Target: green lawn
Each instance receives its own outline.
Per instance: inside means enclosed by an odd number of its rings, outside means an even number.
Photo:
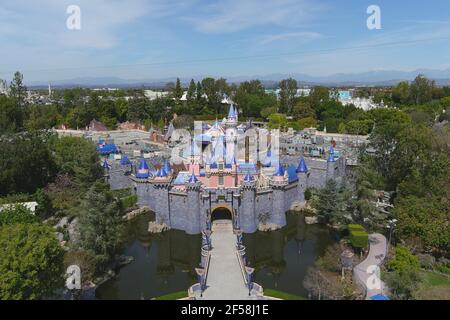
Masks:
[[[422,272],[423,277],[423,281],[421,291],[420,289],[419,295],[421,299],[438,300],[450,300],[450,278],[430,271]]]
[[[447,285],[450,286],[450,277],[445,277],[447,276],[441,275],[433,272],[425,271],[427,272],[423,272],[424,278],[424,283],[429,286]]]
[[[154,298],[154,300],[175,300],[188,297],[187,291],[178,291],[180,292],[176,292],[161,296]]]
[[[288,293],[275,290],[271,289],[264,289],[264,294],[265,296],[277,298],[285,300],[307,300],[307,299],[301,296],[296,295]]]

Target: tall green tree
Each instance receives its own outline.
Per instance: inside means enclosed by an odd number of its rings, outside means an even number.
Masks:
[[[115,198],[107,186],[100,182],[97,182],[90,188],[82,202],[80,208],[79,233],[80,235],[79,244],[82,249],[90,253],[96,257],[97,266],[101,272],[112,260],[120,242],[122,230],[122,218],[119,198]]]
[[[280,91],[279,95],[280,97],[280,106],[279,111],[280,113],[284,113],[291,114],[294,103],[294,101],[297,91],[297,81],[294,79],[291,78],[283,80],[279,83]]]
[[[2,249],[2,254],[0,254],[0,300],[10,300],[41,299],[45,297],[50,297],[57,289],[62,287],[64,283],[64,273],[63,260],[64,252],[54,235],[54,230],[49,227],[36,224],[14,224],[0,227],[0,246]]]
[[[191,79],[188,89],[187,94],[187,100],[189,103],[193,101],[195,99],[196,89],[196,85],[194,81],[194,79]]]
[[[433,89],[435,85],[434,81],[428,79],[422,75],[418,75],[415,79],[410,86],[410,97],[413,103],[417,104],[421,104],[429,102],[432,100]]]
[[[177,78],[175,86],[173,90],[173,95],[176,100],[177,101],[178,101],[182,98],[183,94],[183,89],[181,85],[181,82],[179,78]]]
[[[0,137],[0,195],[6,195],[14,193],[34,193],[38,188],[42,188],[53,179],[57,171],[57,167],[47,141],[52,138],[52,134],[44,132],[28,132],[9,136]]]

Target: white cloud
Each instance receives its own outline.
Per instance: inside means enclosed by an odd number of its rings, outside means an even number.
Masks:
[[[315,32],[289,32],[287,33],[283,33],[272,35],[268,35],[263,37],[259,42],[259,43],[263,45],[278,41],[290,40],[295,39],[296,43],[302,42],[303,43],[312,40],[323,38],[323,35],[319,33]]]
[[[322,11],[325,7],[309,0],[226,0],[208,5],[202,8],[199,13],[194,16],[184,18],[194,25],[197,30],[204,33],[223,33],[234,32],[253,27],[268,25],[287,27],[296,27],[312,20],[318,13]]]

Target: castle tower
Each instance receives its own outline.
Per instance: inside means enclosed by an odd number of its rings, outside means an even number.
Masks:
[[[239,211],[239,221],[240,229],[245,233],[254,233],[257,229],[257,220],[255,208],[256,190],[256,183],[254,178],[248,172],[241,183],[241,192],[242,198],[241,207]]]
[[[166,171],[162,165],[154,177],[150,181],[151,189],[150,193],[153,199],[153,204],[155,215],[155,219],[157,224],[164,224],[171,228],[170,215],[170,209],[169,192],[170,184],[172,179],[170,175]]]
[[[285,171],[281,163],[278,163],[278,166],[271,180],[270,184],[272,188],[272,212],[270,222],[281,227],[286,226],[285,203],[285,188],[288,184],[288,179]]]
[[[305,161],[303,157],[302,157],[300,161],[296,171],[298,179],[298,191],[300,199],[300,201],[304,201],[305,199],[304,194],[308,185],[308,169]]]
[[[201,231],[201,216],[200,207],[201,200],[200,195],[201,187],[201,183],[193,173],[186,184],[187,202],[186,212],[185,231],[188,234],[199,234]]]
[[[106,184],[107,183],[109,183],[110,175],[110,166],[106,159],[107,158],[105,158],[102,164],[102,167],[104,171],[104,176]]]
[[[138,165],[135,173],[133,179],[135,185],[136,191],[138,198],[138,204],[141,206],[147,206],[153,209],[152,203],[151,190],[148,181],[150,174],[148,165],[144,158],[141,158]]]
[[[327,172],[326,176],[327,180],[336,178],[335,177],[336,169],[336,161],[334,157],[334,151],[333,147],[330,147],[329,151],[329,155],[327,161]]]
[[[226,127],[225,137],[226,145],[226,156],[227,154],[226,162],[230,163],[233,157],[236,157],[237,139],[237,124],[238,114],[237,110],[232,103],[230,106],[228,117],[225,125]]]
[[[198,176],[200,173],[200,164],[202,156],[201,150],[194,139],[192,142],[190,146],[189,157],[189,171],[190,173]]]

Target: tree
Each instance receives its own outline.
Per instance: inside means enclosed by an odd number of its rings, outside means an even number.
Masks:
[[[284,113],[291,114],[294,102],[295,97],[297,92],[297,81],[294,79],[291,78],[283,80],[279,83],[280,91],[280,106],[279,111],[280,113]]]
[[[22,129],[23,125],[24,112],[22,108],[16,104],[13,100],[5,96],[0,95],[0,134],[16,132],[20,131]]]
[[[410,125],[411,121],[410,117],[401,111],[393,109],[378,109],[369,111],[369,112],[375,124],[376,125],[369,138],[369,146],[373,147],[377,151],[374,156],[374,164],[381,175],[388,178],[387,184],[387,188],[391,190],[396,188],[395,182],[391,175],[391,165],[393,161],[393,153],[397,145],[400,134],[404,128]]]
[[[25,85],[23,83],[23,75],[19,72],[17,71],[14,75],[12,82],[11,80],[10,89],[10,95],[14,102],[18,107],[23,108],[25,105],[25,100],[27,89]]]
[[[58,173],[62,175],[67,174],[72,177],[72,180],[76,185],[85,189],[103,176],[103,170],[99,164],[100,162],[99,156],[93,143],[83,138],[75,137],[54,137],[51,141],[51,148],[53,152],[55,161],[58,167]]]
[[[330,96],[329,89],[325,87],[321,86],[316,86],[311,90],[309,98],[311,106],[315,111],[317,116],[320,120],[320,116],[323,110],[322,105],[326,103],[330,100]]]
[[[340,190],[336,181],[332,179],[328,179],[324,187],[318,191],[316,199],[314,201],[313,205],[317,211],[319,216],[323,217],[327,223],[338,224],[347,222],[345,216],[346,212],[345,211],[343,194]]]
[[[122,219],[119,199],[115,198],[107,186],[100,182],[96,182],[89,190],[82,202],[80,208],[79,232],[80,236],[79,243],[80,248],[95,256],[97,265],[100,270],[104,270],[113,258],[120,240],[122,229]]]
[[[433,89],[435,85],[434,82],[428,79],[422,75],[418,75],[415,79],[410,86],[410,96],[413,103],[417,104],[421,104],[429,102],[432,100]]]
[[[404,104],[408,103],[409,99],[410,91],[409,83],[407,81],[403,81],[399,83],[392,89],[392,99],[394,103],[400,104]]]
[[[288,124],[287,119],[285,114],[278,113],[274,113],[274,114],[269,115],[269,121],[268,125],[270,129],[284,129],[287,125]]]
[[[12,205],[0,211],[0,227],[5,225],[18,224],[29,224],[39,222],[38,217],[33,214],[29,209],[22,205]]]
[[[312,117],[309,117],[305,118],[298,120],[298,122],[300,129],[311,128],[316,128],[318,123],[316,119]]]
[[[414,256],[408,248],[403,246],[397,246],[395,249],[395,258],[388,262],[388,267],[391,271],[385,276],[387,284],[390,290],[391,296],[395,299],[403,300],[414,299],[421,284],[422,280],[420,273],[420,261],[418,257]]]
[[[177,101],[178,101],[182,98],[183,94],[183,89],[181,85],[180,79],[178,78],[177,78],[175,87],[174,87],[173,91],[173,95],[176,100]]]
[[[386,283],[389,287],[390,297],[395,300],[410,300],[416,298],[420,287],[421,287],[422,277],[419,271],[413,270],[407,270],[403,272],[393,271],[395,272],[390,272],[385,275],[385,279]]]
[[[315,112],[308,102],[304,101],[298,101],[293,108],[293,117],[296,119],[310,118],[314,118],[316,116]]]
[[[273,114],[277,113],[277,108],[275,107],[268,107],[263,109],[262,109],[260,113],[261,117],[265,119],[268,119],[271,114]]]
[[[188,89],[187,94],[187,99],[188,103],[192,102],[195,98],[196,89],[196,85],[193,79],[191,79]]]
[[[62,287],[64,282],[63,273],[64,272],[63,261],[64,252],[54,235],[54,230],[48,227],[35,224],[14,224],[0,227],[0,246],[2,250],[0,257],[0,300],[40,299],[47,296],[51,296],[55,290]]]
[[[0,195],[5,195],[13,193],[34,193],[37,189],[45,186],[56,174],[57,168],[47,142],[53,135],[45,132],[28,132],[24,133],[0,138]]]

